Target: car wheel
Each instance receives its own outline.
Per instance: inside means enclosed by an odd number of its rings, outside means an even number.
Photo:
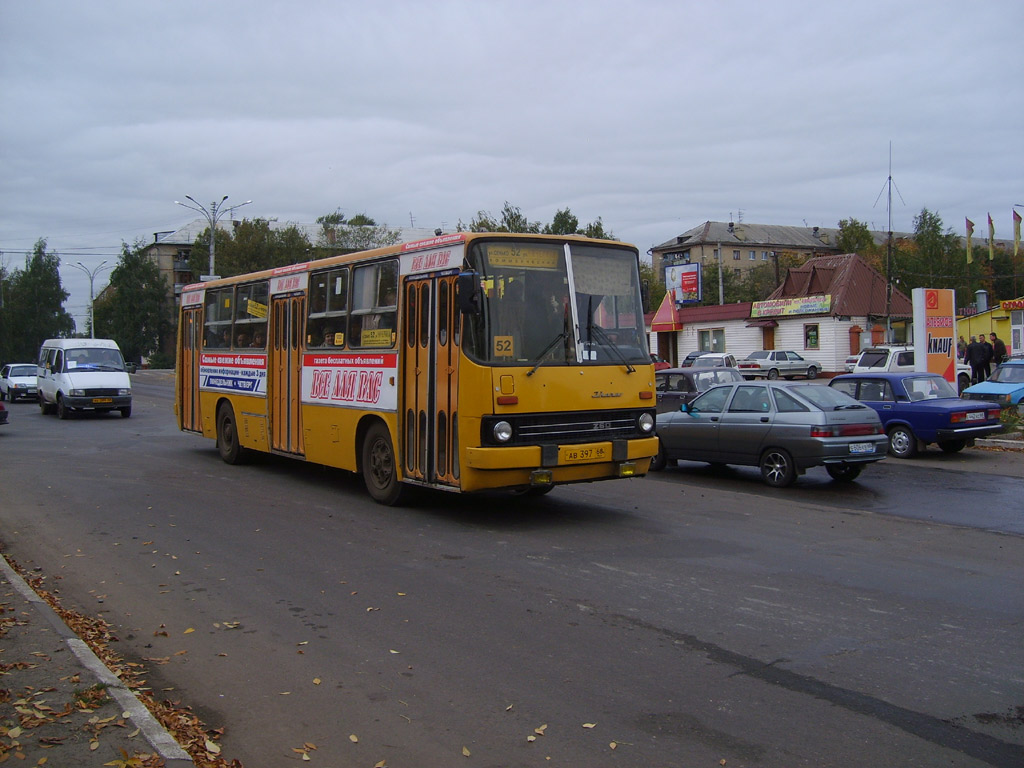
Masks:
[[[852,481],[856,479],[862,471],[864,465],[858,464],[841,463],[839,464],[830,464],[826,465],[826,470],[832,479],[837,481],[846,482]]]
[[[363,442],[361,470],[365,485],[372,498],[379,503],[389,506],[398,504],[406,487],[399,481],[396,458],[388,430],[382,423],[379,422],[370,427]]]
[[[908,427],[902,426],[897,426],[890,429],[888,433],[889,441],[889,452],[894,456],[898,458],[911,458],[917,454],[917,440],[913,433]]]
[[[131,406],[127,406],[119,409],[120,415],[124,418],[128,418],[131,416],[132,410]]]
[[[946,453],[956,453],[962,450],[966,447],[967,441],[964,439],[954,439],[956,440],[940,441],[938,444],[941,450]]]
[[[779,377],[779,373],[778,369],[773,369],[768,370],[767,377],[770,380],[777,380]]]
[[[811,380],[816,379],[818,372],[815,366],[810,366],[807,371],[807,379]]]
[[[1,389],[0,391],[0,402],[2,402],[5,398],[5,394]]]
[[[792,458],[784,449],[772,448],[765,451],[761,458],[760,469],[762,477],[766,484],[773,487],[785,487],[791,485],[796,480],[796,471]]]
[[[58,418],[62,420],[67,420],[70,416],[70,410],[66,405],[63,397],[58,393],[57,398],[56,407]]]
[[[223,461],[232,465],[244,463],[248,458],[246,449],[240,445],[233,409],[229,403],[223,403],[217,411],[216,432],[216,442],[218,451]]]

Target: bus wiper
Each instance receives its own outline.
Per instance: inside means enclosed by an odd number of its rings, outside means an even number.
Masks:
[[[620,362],[625,365],[628,374],[635,372],[635,368],[631,365],[612,339],[608,335],[606,331],[599,325],[593,325],[593,313],[592,308],[593,296],[588,299],[588,318],[587,322],[588,338],[594,338],[595,336],[607,347],[612,351],[614,357],[617,357]]]
[[[559,342],[562,342],[567,339],[567,333],[563,329],[547,346],[540,354],[537,359],[536,363],[530,371],[525,375],[532,376],[539,367],[543,364],[545,356],[554,349]]]

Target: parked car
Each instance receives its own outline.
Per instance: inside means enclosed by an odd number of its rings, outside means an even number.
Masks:
[[[650,355],[652,363],[654,364],[655,370],[661,370],[666,369],[671,367],[670,363],[666,361],[657,354],[651,353]],[[135,372],[130,370],[129,372],[131,373]]]
[[[815,379],[822,368],[821,364],[817,361],[806,359],[794,351],[780,350],[759,350],[751,353],[737,365],[744,377],[751,378],[765,377],[771,380],[777,379],[781,376],[788,379],[798,376],[805,376],[809,379]]]
[[[987,380],[966,388],[961,394],[963,398],[994,403],[999,405],[1003,408],[1014,406],[1021,408],[1024,397],[1024,358],[1015,358],[1000,364]]]
[[[690,402],[701,393],[716,385],[744,381],[737,368],[715,368],[693,367],[690,368],[670,368],[656,372],[657,412],[661,412],[678,409],[684,403]]]
[[[5,365],[0,370],[0,401],[7,399],[13,402],[19,398],[37,397],[36,368],[35,364],[13,363]]]
[[[860,353],[848,356],[844,363],[844,368],[846,372],[852,372],[860,358]]]
[[[843,481],[855,480],[865,464],[885,458],[887,442],[880,419],[874,411],[839,391],[816,384],[742,381],[738,383],[715,386],[678,410],[658,413],[655,421],[661,447],[650,468],[656,471],[679,459],[717,464],[739,464],[759,467],[764,481],[774,487],[788,486],[809,468],[824,465],[832,479]]]
[[[960,451],[976,439],[1002,430],[1000,408],[983,403],[960,399],[952,385],[941,376],[933,373],[854,373],[835,376],[828,385],[873,408],[878,414],[889,438],[889,453],[900,458],[910,458],[927,444],[937,443],[941,450],[948,453]]]
[[[706,352],[693,359],[692,367],[729,367],[734,368],[738,365],[735,356],[725,353],[716,353]]]
[[[0,426],[8,423],[9,414],[6,408],[2,402],[0,402]]]
[[[680,364],[680,367],[688,367],[692,366],[695,359],[705,354],[710,354],[706,351],[700,350],[689,352],[684,358]]]
[[[856,373],[891,372],[915,372],[915,356],[913,347],[908,345],[881,345],[864,349],[851,372]],[[969,366],[958,361],[956,366],[958,390],[962,391],[971,384],[971,371]]]

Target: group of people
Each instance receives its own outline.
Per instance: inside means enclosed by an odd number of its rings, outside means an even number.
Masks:
[[[965,362],[971,366],[973,384],[987,380],[991,373],[992,364],[998,365],[1008,358],[1005,344],[993,331],[987,340],[984,334],[972,335],[969,342],[965,342],[964,337],[960,336],[958,343],[958,354]]]

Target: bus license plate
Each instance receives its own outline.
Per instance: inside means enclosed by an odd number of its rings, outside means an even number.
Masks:
[[[851,443],[849,449],[851,454],[860,454],[873,453],[875,448],[874,443]]]
[[[104,404],[113,402],[111,398],[93,398],[92,401],[93,404]]]
[[[602,461],[607,461],[607,446],[587,446],[585,447],[565,447],[560,449],[560,463],[582,463]]]

